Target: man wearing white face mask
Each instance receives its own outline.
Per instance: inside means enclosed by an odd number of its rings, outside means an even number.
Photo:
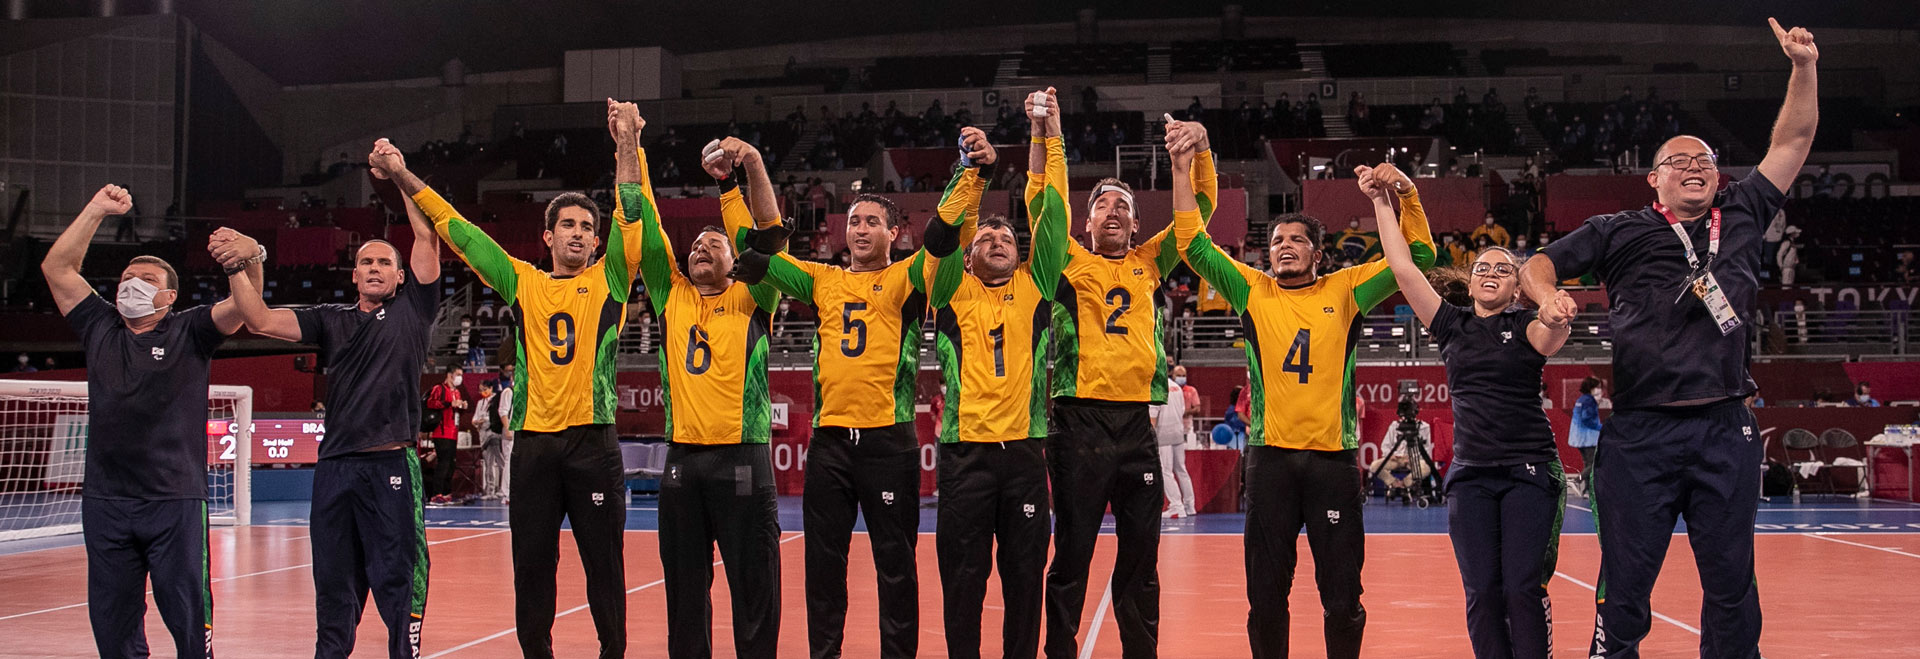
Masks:
[[[124,189],[110,184],[101,189],[51,247],[41,267],[60,312],[68,319],[86,351],[90,402],[82,516],[88,560],[88,608],[97,648],[102,657],[146,656],[145,593],[150,574],[153,593],[180,657],[212,657],[212,622],[207,547],[205,428],[212,352],[243,323],[232,299],[173,313],[179,279],[170,265],[155,256],[137,256],[123,270],[114,305],[99,297],[79,271],[89,244],[105,217],[130,212],[133,197]],[[211,236],[210,250],[258,286],[264,252],[254,240],[224,229]]]

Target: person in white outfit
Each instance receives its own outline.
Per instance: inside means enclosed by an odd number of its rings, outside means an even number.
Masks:
[[[1169,504],[1162,517],[1175,518],[1197,515],[1191,479],[1185,463],[1186,442],[1191,425],[1190,419],[1198,408],[1197,392],[1186,384],[1186,370],[1181,366],[1174,366],[1169,371],[1166,404],[1149,406],[1149,414],[1155,429],[1165,491]]]
[[[1798,240],[1802,230],[1796,226],[1788,226],[1784,231],[1784,240],[1780,245],[1776,254],[1776,264],[1779,270],[1779,281],[1781,285],[1792,286],[1796,281],[1796,269],[1800,262],[1800,246]]]
[[[513,436],[509,423],[512,417],[513,393],[510,376],[493,381],[499,388],[497,392],[481,400],[476,404],[472,422],[483,448],[483,498],[507,501],[510,489],[510,464]]]

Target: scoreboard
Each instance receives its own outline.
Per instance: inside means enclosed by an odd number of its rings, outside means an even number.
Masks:
[[[319,446],[325,435],[324,419],[314,418],[259,418],[252,421],[252,441],[250,447],[239,447],[236,423],[226,420],[209,420],[207,426],[209,463],[234,461],[238,450],[250,450],[250,464],[312,464],[318,462]]]

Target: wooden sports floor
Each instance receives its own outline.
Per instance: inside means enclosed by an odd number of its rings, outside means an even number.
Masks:
[[[1766,504],[1760,516],[1757,565],[1765,618],[1762,651],[1776,657],[1912,657],[1914,611],[1920,611],[1920,505],[1847,501],[1821,504]],[[1470,658],[1457,571],[1442,511],[1371,505],[1365,570],[1366,656]],[[265,511],[274,522],[212,531],[216,652],[227,657],[310,657],[314,641],[311,569],[304,503]],[[432,570],[423,645],[426,657],[516,657],[508,531],[497,506],[429,510]],[[1238,514],[1165,522],[1159,573],[1162,585],[1161,656],[1182,658],[1249,657],[1245,631],[1247,612]],[[85,604],[85,560],[77,536],[0,544],[0,657],[94,657]],[[1598,544],[1577,498],[1571,503],[1556,577],[1551,584],[1555,657],[1584,657],[1594,608],[1591,587],[1598,570]],[[664,656],[664,602],[651,503],[642,498],[631,507],[626,550],[630,657]],[[1656,620],[1642,652],[1649,657],[1697,656],[1699,595],[1692,551],[1677,533],[1652,602]],[[783,499],[781,657],[806,657],[802,548],[796,499]],[[558,611],[554,632],[557,657],[590,656],[597,650],[571,534],[563,532]],[[853,584],[846,657],[875,657],[878,653],[872,567],[864,534],[855,534],[850,575]],[[1099,591],[1111,567],[1115,538],[1101,536],[1083,626],[1083,657],[1120,657],[1119,638]],[[930,509],[920,541],[921,657],[946,657]],[[1324,656],[1311,556],[1303,536],[1292,598],[1295,657]],[[715,656],[733,657],[724,572],[715,570]],[[370,609],[361,626],[356,657],[383,657],[385,630]],[[990,584],[982,646],[990,657],[999,651],[998,582]],[[174,656],[158,612],[150,608],[146,625],[155,656]]]

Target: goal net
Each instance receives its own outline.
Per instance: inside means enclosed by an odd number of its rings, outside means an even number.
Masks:
[[[0,541],[80,532],[81,500],[84,490],[89,408],[86,382],[66,381],[0,380]],[[246,525],[250,519],[250,465],[252,390],[243,386],[214,386],[209,389],[208,419],[206,423],[208,508],[211,523],[219,525]]]

